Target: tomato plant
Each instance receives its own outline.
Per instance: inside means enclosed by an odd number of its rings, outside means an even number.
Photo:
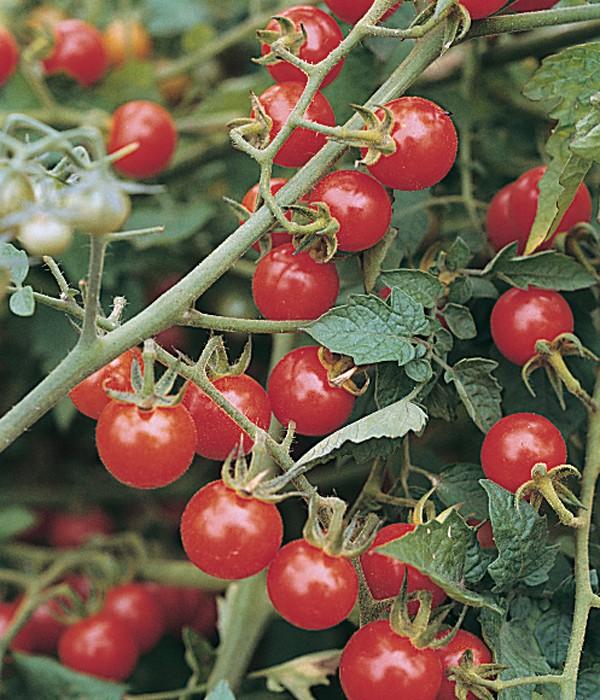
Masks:
[[[334,14],[344,21],[350,23],[355,23],[370,9],[373,4],[373,0],[325,0],[325,3]],[[389,11],[384,14],[383,19],[387,19],[396,11],[400,3],[392,7]]]
[[[453,700],[456,696],[455,691],[456,687],[456,683],[450,680],[446,675],[447,670],[454,666],[458,666],[463,655],[467,650],[471,652],[473,663],[477,665],[482,664],[487,664],[492,662],[492,656],[489,649],[480,638],[465,630],[459,630],[454,638],[445,646],[439,649],[438,652],[444,673],[440,690],[436,700]],[[475,696],[471,693],[467,693],[467,700],[475,700]]]
[[[102,610],[102,614],[116,619],[124,623],[129,629],[139,649],[143,653],[154,647],[165,631],[165,622],[163,618],[163,611],[160,604],[150,592],[139,583],[131,583],[112,588],[108,593]]]
[[[256,184],[247,191],[240,203],[250,212],[255,212],[259,194],[259,184]],[[290,238],[290,234],[282,230],[275,230],[270,232],[271,244],[273,248],[289,242]],[[287,182],[287,178],[271,178],[270,188],[271,194],[276,194]],[[253,248],[260,253],[260,247],[259,243],[254,243]],[[292,218],[288,213],[288,218]]]
[[[46,73],[50,75],[64,73],[85,87],[89,87],[101,79],[106,72],[108,65],[108,58],[101,34],[95,27],[87,22],[76,19],[65,19],[57,22],[53,25],[54,43],[50,53],[43,61],[43,66]]]
[[[0,27],[0,86],[8,81],[16,69],[19,59],[19,51],[18,46],[11,32],[6,27]]]
[[[49,543],[55,548],[74,548],[82,546],[87,541],[95,536],[109,535],[114,529],[114,523],[108,514],[99,508],[83,512],[57,512],[50,515],[46,522],[45,529]]]
[[[134,19],[128,18],[116,18],[105,29],[103,35],[104,42],[110,64],[118,66],[131,59],[140,60],[148,59],[152,52],[152,40],[142,23]]]

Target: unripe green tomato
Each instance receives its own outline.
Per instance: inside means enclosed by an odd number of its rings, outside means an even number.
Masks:
[[[35,196],[31,183],[25,175],[6,167],[0,169],[0,232],[16,235],[17,231],[15,226],[2,226],[2,219],[17,212],[25,205],[35,201]]]
[[[46,213],[36,213],[20,225],[18,231],[18,240],[31,256],[57,256],[63,253],[69,246],[72,240],[73,231],[70,225]]]
[[[90,186],[83,187],[79,185],[65,187],[61,200],[61,206],[70,224],[85,234],[94,235],[101,235],[119,231],[131,213],[131,203],[129,195],[120,188],[116,183],[102,181],[90,182]]]

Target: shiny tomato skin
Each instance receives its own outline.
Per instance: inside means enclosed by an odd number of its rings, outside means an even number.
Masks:
[[[0,26],[0,86],[4,85],[13,75],[17,67],[19,60],[19,48],[13,35],[6,27]]]
[[[59,641],[58,655],[62,664],[76,671],[112,681],[123,681],[133,672],[139,657],[139,650],[128,626],[118,619],[101,614],[97,614],[82,620],[68,627]]]
[[[299,5],[280,12],[278,16],[285,17],[293,22],[298,32],[302,26],[306,34],[306,39],[300,48],[298,54],[299,58],[311,64],[317,64],[328,56],[343,40],[343,35],[339,26],[331,16],[318,8],[304,5]],[[280,61],[266,66],[268,70],[274,80],[279,83],[293,81],[303,83],[307,82],[307,76],[298,68],[284,61]],[[322,88],[334,81],[342,69],[345,60],[341,60],[326,76],[321,84]],[[278,31],[280,26],[277,20],[271,20],[265,29],[272,31]],[[261,53],[264,57],[272,51],[268,45],[261,44]]]
[[[515,240],[514,229],[514,224],[512,216],[511,201],[512,188],[514,183],[510,183],[498,191],[493,197],[487,210],[486,223],[487,237],[492,247],[496,252]],[[523,243],[519,241],[521,248],[518,252],[522,252]]]
[[[96,427],[96,442],[100,458],[107,469],[117,480],[132,487],[145,489],[161,487],[171,483],[183,475],[193,460],[197,438],[195,423],[183,404],[170,407],[158,407],[148,410],[143,410],[134,405],[113,401],[103,410]]]
[[[416,568],[374,551],[379,547],[388,542],[398,539],[415,529],[415,525],[408,523],[393,523],[382,528],[378,533],[372,545],[360,558],[362,569],[368,586],[372,596],[377,600],[396,597],[400,591],[405,573],[408,579],[408,592],[412,593],[419,590],[429,590],[433,597],[432,604],[434,608],[440,605],[446,598],[446,593]],[[418,601],[412,601],[409,605],[409,612],[414,613],[418,610]]]
[[[332,386],[329,382],[326,368],[320,363],[317,346],[309,346],[296,349],[284,356],[272,371],[269,379],[268,388],[274,415],[286,427],[291,420],[296,423],[296,432],[301,435],[320,436],[328,434],[341,427],[350,416],[354,405],[355,397],[343,388]]]
[[[127,177],[138,178],[147,178],[159,174],[168,166],[177,144],[177,133],[174,121],[169,112],[155,102],[143,100],[134,100],[121,105],[112,115],[107,152],[112,153],[136,141],[140,145],[135,151],[115,161],[113,165],[116,171]]]
[[[47,75],[51,75],[64,72],[84,87],[88,87],[95,83],[103,77],[108,67],[108,59],[101,33],[92,25],[79,19],[66,19],[56,23],[53,28],[54,36],[54,44],[51,54],[42,62]]]
[[[331,262],[323,263],[315,261],[307,250],[297,253],[290,242],[274,248],[261,258],[256,267],[253,278],[252,287],[254,303],[264,318],[272,320],[315,320],[333,307],[339,292],[339,278],[335,264]]]
[[[80,383],[69,392],[69,396],[78,410],[83,414],[95,420],[99,418],[102,411],[111,401],[110,397],[106,394],[106,389],[122,392],[132,391],[131,380],[131,369],[135,359],[143,371],[142,353],[136,348],[132,348],[116,358],[109,363],[92,374]]]
[[[463,0],[462,4],[469,12],[471,19],[475,20],[487,17],[493,14],[503,7],[507,0]]]
[[[447,678],[446,673],[449,668],[454,666],[458,666],[461,658],[466,650],[471,650],[473,656],[473,660],[476,665],[492,663],[492,655],[490,651],[483,641],[475,635],[467,631],[460,629],[456,634],[454,638],[444,647],[437,649],[437,653],[443,669],[442,684],[436,700],[456,700],[455,689],[456,683]],[[469,692],[467,696],[467,700],[476,700],[475,696]]]
[[[385,189],[378,181],[366,174],[355,170],[340,170],[329,174],[318,183],[309,196],[309,203],[323,202],[328,205],[331,214],[341,226],[337,233],[338,249],[342,251],[353,252],[361,251],[371,247],[380,241],[386,233],[390,225],[392,217],[392,207],[390,199]]]
[[[250,188],[244,196],[241,203],[249,212],[253,213],[256,211],[256,207],[259,191],[259,183]],[[285,243],[290,243],[290,234],[283,230],[274,230],[269,233],[271,240],[271,247],[274,248]],[[270,184],[270,192],[275,195],[288,181],[286,178],[272,178]],[[258,252],[260,252],[260,246],[258,241],[251,246]],[[291,213],[286,216],[291,220]],[[240,220],[240,224],[244,223]]]
[[[113,587],[107,594],[102,612],[103,614],[117,619],[127,625],[141,653],[148,651],[156,645],[164,633],[166,627],[163,609],[152,593],[139,583],[130,583]]]
[[[530,287],[524,290],[513,288],[502,294],[493,307],[490,320],[492,337],[496,346],[502,355],[515,364],[523,365],[536,353],[535,346],[538,339],[551,341],[561,334],[574,332],[574,318],[570,307],[562,295],[555,291]]]
[[[125,18],[115,18],[105,29],[103,35],[104,44],[107,52],[109,63],[114,66],[119,66],[132,59],[142,61],[148,58],[152,52],[152,40],[143,24],[135,19]]]
[[[331,556],[300,538],[288,543],[280,550],[270,565],[267,575],[267,590],[272,603],[277,612],[286,620],[297,627],[309,630],[320,630],[330,628],[344,621],[353,609],[358,597],[358,578],[352,565],[348,559]]]
[[[35,651],[35,639],[33,635],[31,626],[25,625],[17,634],[10,645],[10,649],[16,652],[29,653]],[[0,639],[4,636],[7,629],[11,623],[17,611],[18,606],[18,602],[0,602]]]
[[[110,535],[114,530],[114,524],[111,517],[101,508],[92,508],[82,512],[58,512],[51,515],[47,526],[48,542],[52,547],[61,549],[66,548],[76,548],[80,547],[93,537],[101,535]]]
[[[277,506],[251,497],[242,497],[219,480],[205,485],[189,501],[181,520],[181,536],[184,549],[191,562],[201,570],[210,575],[229,580],[239,580],[256,574],[270,563],[280,547],[283,535],[283,524]]]
[[[272,140],[279,133],[302,94],[304,87],[302,83],[296,82],[275,83],[260,95],[259,100],[264,110],[273,122],[270,135]],[[274,163],[283,167],[298,168],[307,163],[326,143],[326,137],[322,134],[298,127],[290,135],[279,150],[274,159]],[[305,119],[328,126],[335,126],[335,115],[326,97],[318,91],[304,114]]]
[[[508,6],[507,10],[511,13],[529,12],[549,9],[555,6],[559,0],[517,0],[516,2]]]
[[[346,23],[353,24],[357,22],[370,8],[373,4],[374,0],[324,0],[325,3],[332,12],[335,15]],[[393,15],[400,6],[400,2],[383,15],[382,20],[387,19]]]
[[[455,162],[458,143],[456,131],[449,114],[435,103],[420,97],[401,97],[384,105],[392,112],[394,122],[391,135],[397,146],[396,151],[390,155],[382,155],[375,164],[368,167],[370,173],[383,184],[394,189],[409,191],[421,190],[432,186],[442,180],[448,173]],[[380,109],[375,112],[379,118],[383,118],[384,112]],[[367,152],[363,149],[363,157]]]
[[[243,435],[242,451],[246,455],[251,449],[254,443],[245,432],[197,386],[190,384],[184,397],[183,402],[195,422],[197,434],[196,453],[208,459],[224,461],[233,451],[239,450],[241,439]],[[213,381],[215,388],[253,423],[264,430],[269,428],[271,416],[271,407],[268,395],[259,383],[250,376],[243,374],[223,376]]]
[[[38,653],[49,655],[55,654],[57,650],[59,640],[67,626],[56,618],[62,611],[60,604],[55,600],[47,600],[38,606],[33,612],[28,621],[22,630],[22,633],[29,635],[31,639],[31,651]]]
[[[437,653],[430,649],[416,649],[407,638],[395,634],[387,620],[380,620],[368,624],[359,629],[350,639],[343,651],[340,662],[339,673],[342,688],[348,700],[398,700],[402,698],[413,700],[436,700],[442,681],[442,667]]]
[[[508,490],[514,492],[524,483],[530,480],[532,468],[538,463],[545,463],[549,469],[567,462],[567,450],[565,442],[559,430],[546,417],[533,413],[517,413],[506,416],[495,423],[485,436],[481,450],[481,464],[486,477]]]

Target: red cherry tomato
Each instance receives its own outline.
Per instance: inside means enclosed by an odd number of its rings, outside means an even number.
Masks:
[[[242,449],[244,454],[248,453],[254,444],[251,438],[220,408],[197,386],[190,384],[183,400],[196,425],[197,435],[196,452],[203,457],[214,460],[224,460],[234,451],[239,450],[241,440],[243,435]],[[271,409],[269,397],[260,384],[250,376],[243,374],[241,375],[227,375],[217,379],[212,383],[226,399],[256,425],[264,430],[268,429],[271,417]]]
[[[574,320],[572,312],[566,300],[556,291],[531,288],[525,290],[513,288],[502,294],[494,306],[491,316],[491,332],[495,345],[505,358],[518,365],[523,365],[536,353],[535,346],[538,339],[551,341],[561,334],[574,332]]]
[[[329,174],[318,183],[309,197],[309,203],[322,202],[328,205],[331,214],[340,224],[337,236],[339,250],[352,252],[364,250],[371,247],[381,240],[389,228],[392,216],[392,208],[389,196],[382,185],[373,178],[359,171],[351,170],[340,170]]]
[[[246,193],[241,203],[246,209],[252,213],[256,212],[256,204],[258,199],[259,187],[257,183]],[[272,249],[285,243],[289,243],[290,239],[290,234],[285,231],[280,230],[270,231]],[[272,194],[276,194],[287,182],[287,178],[272,178],[270,184],[270,190]],[[258,252],[260,252],[260,247],[257,241],[252,247]],[[291,220],[291,214],[285,215]],[[240,224],[244,222],[240,221]]]
[[[480,547],[483,549],[492,549],[496,547],[490,520],[486,520],[477,530],[476,536]],[[471,517],[467,522],[470,526],[477,526],[481,522]]]
[[[0,86],[4,85],[11,77],[14,73],[17,67],[19,60],[19,51],[18,46],[12,34],[7,28],[0,26]]]
[[[484,18],[493,14],[503,7],[507,0],[462,0],[461,4],[468,10],[470,15],[473,20]]]
[[[370,8],[373,4],[374,0],[324,0],[325,3],[334,14],[342,20],[350,24],[356,23]],[[401,3],[398,3],[382,16],[382,20],[388,19],[399,8]]]
[[[62,664],[76,671],[109,680],[118,681],[124,680],[133,672],[139,657],[139,650],[128,625],[114,617],[98,614],[82,620],[70,626],[62,636],[59,642],[58,655]]]
[[[52,655],[56,653],[59,640],[66,628],[66,625],[59,621],[56,616],[61,614],[62,609],[57,600],[47,600],[36,608],[19,634],[31,638],[30,651],[48,655]]]
[[[312,64],[317,64],[326,58],[343,40],[343,35],[338,25],[330,15],[315,7],[301,5],[292,7],[278,14],[292,21],[297,31],[304,30],[306,39],[300,48],[297,54],[300,59]],[[267,66],[268,71],[276,82],[297,81],[304,84],[308,77],[298,68],[283,60]],[[341,60],[326,76],[321,84],[322,88],[332,82],[339,75],[345,60]],[[278,31],[280,26],[277,20],[273,19],[268,24],[266,29],[272,31]],[[271,53],[271,48],[266,44],[261,44],[261,52],[263,56]]]
[[[385,105],[392,113],[394,121],[392,135],[397,147],[393,154],[380,157],[376,163],[368,168],[372,175],[385,185],[394,189],[409,191],[420,190],[433,186],[446,176],[455,162],[458,142],[455,128],[447,112],[435,103],[420,97],[403,97],[393,100]],[[383,111],[379,108],[377,115],[383,119]],[[363,157],[366,152],[363,148]]]
[[[99,535],[110,535],[114,529],[114,524],[110,516],[100,508],[93,508],[83,512],[62,512],[51,514],[48,525],[48,543],[55,548],[78,548],[90,539]]]
[[[269,566],[267,577],[267,588],[270,599],[278,613],[290,623],[303,629],[316,630],[324,629],[337,625],[347,618],[356,603],[358,595],[358,579],[352,564],[345,558],[331,556],[301,538],[290,542],[283,547]]]
[[[165,631],[165,625],[163,609],[153,595],[140,583],[131,583],[114,587],[108,592],[102,613],[108,616],[116,618],[128,626],[141,653],[148,651],[156,645]]]
[[[257,264],[252,283],[253,296],[256,307],[265,318],[273,320],[313,320],[319,317],[334,306],[339,290],[339,277],[334,262],[324,263],[315,261],[307,250],[297,254],[291,242],[270,250]]]
[[[508,6],[509,12],[514,13],[529,12],[549,9],[555,6],[559,0],[519,0]]]
[[[382,620],[364,625],[352,636],[343,651],[340,662],[339,673],[342,687],[347,700],[396,700],[403,698],[414,700],[436,700],[441,684],[443,674],[440,660],[437,653],[430,649],[418,649],[412,645],[409,639],[398,635],[393,631],[388,621]]]
[[[329,382],[326,369],[319,360],[317,347],[311,346],[296,349],[284,356],[272,371],[269,379],[268,390],[274,414],[279,421],[286,427],[290,421],[295,421],[297,433],[301,435],[321,436],[332,432],[342,426],[350,416],[354,405],[355,397],[343,388],[332,386]]]
[[[34,651],[35,645],[35,640],[33,636],[31,626],[25,625],[17,634],[9,646],[12,651],[27,653]],[[0,638],[3,638],[16,613],[18,607],[18,603],[12,602],[0,602]]]
[[[93,25],[78,19],[66,19],[55,23],[54,28],[54,44],[51,54],[42,62],[47,75],[51,75],[64,72],[84,87],[89,87],[103,77],[108,67],[108,59],[101,33]]]
[[[192,497],[184,512],[181,523],[181,535],[184,548],[189,559],[202,571],[216,577],[231,580],[243,579],[259,572],[271,562],[281,544],[283,532],[282,519],[275,505],[250,497],[242,497],[219,480],[207,484]]]
[[[113,401],[103,410],[96,427],[96,443],[100,458],[107,469],[116,479],[127,485],[144,489],[161,487],[171,483],[182,476],[192,462],[197,438],[194,422],[186,408],[181,404],[171,407],[158,407],[148,410],[143,410],[134,405]]]
[[[458,630],[454,638],[444,647],[438,649],[437,652],[443,669],[442,684],[436,700],[456,700],[455,688],[456,683],[447,678],[446,673],[450,667],[458,666],[461,658],[467,649],[472,652],[474,663],[478,665],[492,663],[492,656],[490,651],[481,639],[469,632],[464,630]],[[476,700],[476,696],[469,692],[467,695],[467,700]]]
[[[446,593],[426,576],[417,569],[375,551],[378,547],[386,543],[400,538],[415,529],[415,525],[407,523],[393,523],[381,529],[367,552],[361,556],[361,566],[368,586],[372,595],[376,600],[380,600],[397,596],[400,591],[405,574],[408,580],[408,592],[410,593],[420,590],[427,590],[431,592],[433,597],[432,603],[433,607],[439,606],[446,598]],[[412,601],[409,605],[409,612],[416,613],[418,609],[418,601]]]
[[[169,112],[155,102],[140,100],[124,103],[113,113],[109,135],[108,152],[112,153],[130,144],[138,142],[139,146],[135,151],[114,162],[114,167],[120,174],[134,178],[145,178],[154,176],[160,173],[168,166],[177,144],[177,133],[174,121]]]
[[[197,604],[190,617],[185,622],[185,626],[189,627],[202,636],[209,638],[213,636],[217,628],[218,614],[217,602],[215,596],[199,590],[200,595],[198,599]],[[194,593],[199,592],[195,588]]]
[[[267,115],[272,119],[271,140],[279,133],[302,94],[304,87],[300,82],[285,82],[271,86],[260,95],[259,100]],[[279,150],[274,159],[275,164],[285,167],[297,168],[302,166],[310,160],[326,143],[326,137],[322,134],[298,127],[290,135]],[[335,126],[335,115],[327,99],[321,92],[317,92],[303,116],[308,120],[328,126]]]
[[[184,626],[190,627],[200,634],[206,637],[211,637],[216,629],[218,612],[215,595],[196,588],[187,587],[169,586],[156,583],[145,583],[144,585],[154,596],[161,606],[165,623],[165,631],[167,632],[179,634]]]
[[[502,418],[494,424],[485,437],[481,450],[481,462],[484,473],[487,477],[506,489],[514,492],[524,483],[530,480],[532,468],[538,463],[545,463],[549,469],[565,463],[567,458],[567,450],[565,442],[559,430],[546,417],[533,413],[517,413]]]
[[[511,198],[512,188],[514,183],[510,183],[498,191],[493,197],[487,210],[486,225],[488,239],[494,250],[498,251],[506,245],[514,241],[514,226],[511,209]],[[518,252],[521,253],[524,243],[520,242],[520,248]]]
[[[111,399],[106,393],[106,389],[122,392],[132,391],[131,382],[131,370],[134,359],[138,361],[140,367],[143,371],[142,353],[136,348],[132,348],[89,376],[70,391],[69,396],[78,410],[85,415],[96,420],[98,419],[103,409],[110,403]]]

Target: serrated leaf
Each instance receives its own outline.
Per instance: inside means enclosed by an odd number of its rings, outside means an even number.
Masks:
[[[479,464],[463,463],[458,463],[445,467],[439,476],[439,482],[435,493],[446,506],[451,506],[457,504],[464,504],[460,511],[466,517],[473,517],[481,521],[488,517],[488,502],[486,494],[479,482],[485,477]]]
[[[576,134],[570,145],[571,151],[581,158],[590,161],[600,162],[600,110],[598,107],[597,96],[591,98],[596,109],[577,122],[576,127]]]
[[[431,273],[414,269],[399,269],[397,270],[387,270],[382,273],[381,278],[384,284],[391,288],[396,287],[413,298],[418,303],[428,308],[435,307],[437,300],[444,294],[444,288],[440,281]]]
[[[544,655],[550,666],[557,669],[561,669],[565,661],[571,636],[572,616],[558,608],[552,607],[543,614],[537,622],[535,629],[535,636]]]
[[[270,668],[251,673],[249,678],[266,678],[267,688],[274,692],[288,692],[297,700],[315,700],[310,688],[316,685],[330,685],[329,676],[336,674],[342,650],[327,650],[309,654]]]
[[[471,339],[477,336],[477,331],[473,317],[470,311],[467,307],[457,304],[450,303],[446,305],[442,314],[451,332],[458,338],[464,340]]]
[[[470,279],[472,291],[472,296],[475,298],[484,298],[495,299],[499,297],[499,292],[493,283],[487,279],[479,277],[472,277]]]
[[[502,387],[493,375],[498,363],[492,360],[481,358],[464,358],[454,365],[451,369],[446,371],[444,377],[447,383],[453,382],[457,392],[471,419],[483,432],[487,432],[502,416],[501,405],[501,393]]]
[[[419,248],[428,232],[430,219],[427,204],[431,198],[430,190],[422,190],[407,192],[396,190],[394,194],[392,225],[398,228],[399,232],[394,245],[394,250],[398,258],[392,261],[392,265],[396,267],[402,258],[413,256]],[[402,7],[407,6],[405,2]]]
[[[465,586],[465,572],[467,560],[467,553],[476,535],[456,512],[452,512],[443,523],[432,521],[417,526],[415,530],[399,538],[377,548],[377,552],[401,561],[416,568],[445,590],[448,595],[459,602],[476,607],[487,607],[498,612],[503,610],[491,596],[468,590]]]
[[[546,581],[556,559],[557,548],[548,544],[548,531],[546,518],[537,514],[529,503],[521,501],[519,509],[515,508],[513,494],[492,481],[484,479],[480,482],[488,495],[490,520],[492,525],[498,556],[488,569],[495,582],[497,591],[507,591],[519,584],[538,586]]]
[[[47,700],[121,700],[127,689],[126,685],[114,683],[98,679],[92,676],[72,671],[53,659],[46,657],[24,654],[14,654],[14,670],[25,684],[29,693],[29,697]]]
[[[439,418],[449,422],[456,420],[458,402],[455,392],[449,390],[438,382],[433,387],[429,393],[421,400],[426,410],[431,417]]]
[[[407,377],[405,372],[394,362],[385,362],[377,364],[376,368],[375,387],[375,401],[378,408],[383,408],[400,400],[408,395],[415,387],[415,383]]]
[[[16,285],[21,285],[26,278],[29,270],[29,265],[27,253],[23,250],[20,250],[11,244],[7,243],[0,243],[0,267],[8,270],[11,282]]]
[[[357,365],[372,364],[385,361],[395,361],[400,365],[404,365],[415,357],[415,350],[410,340],[414,335],[426,333],[428,326],[423,307],[398,289],[393,289],[390,306],[374,295],[354,295],[350,297],[348,304],[334,308],[304,330],[322,345],[334,352],[351,356]]]
[[[306,453],[296,462],[296,466],[306,465],[316,460],[321,460],[325,457],[330,457],[347,442],[358,444],[374,439],[387,438],[398,439],[410,432],[418,433],[426,426],[427,416],[423,410],[410,401],[403,399],[395,403],[372,413],[329,435]]]
[[[600,664],[596,664],[596,665],[583,671],[578,678],[576,700],[596,700],[600,695]]]
[[[216,654],[215,650],[205,637],[188,627],[184,627],[182,631],[182,638],[185,648],[185,659],[192,672],[197,683],[207,682]]]
[[[16,315],[22,317],[27,317],[32,316],[35,311],[35,302],[32,286],[26,286],[18,289],[9,297],[9,309]]]
[[[26,530],[34,524],[36,519],[32,512],[20,506],[8,506],[0,509],[0,541],[7,540]]]
[[[457,237],[452,244],[446,254],[445,260],[445,264],[448,270],[454,271],[462,269],[466,267],[474,255],[465,241],[461,237]]]
[[[231,690],[228,683],[222,679],[215,687],[211,692],[206,695],[205,700],[235,700],[235,696]]]

